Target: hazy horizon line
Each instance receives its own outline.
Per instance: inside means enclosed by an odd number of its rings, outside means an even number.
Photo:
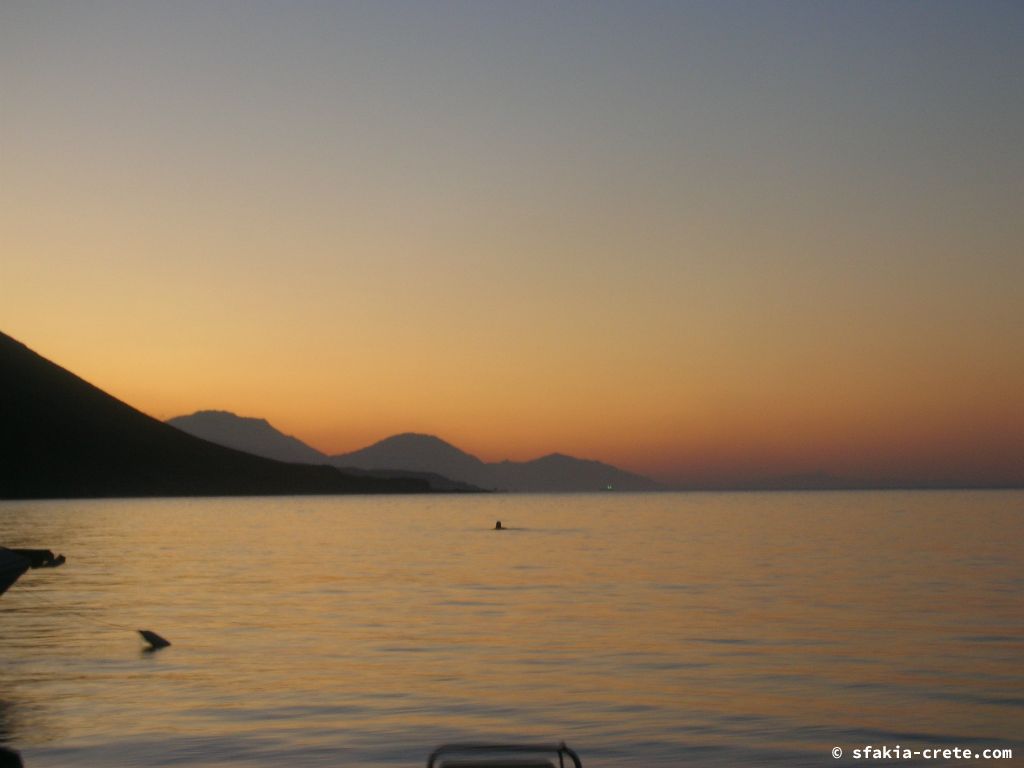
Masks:
[[[820,468],[797,472],[787,472],[742,478],[729,481],[694,481],[668,475],[639,471],[599,458],[577,456],[557,449],[551,450],[530,459],[508,459],[490,460],[482,458],[474,451],[463,447],[435,433],[412,430],[396,432],[350,450],[335,452],[326,452],[299,436],[281,431],[265,416],[245,416],[226,408],[202,408],[192,412],[162,419],[165,423],[206,413],[227,415],[236,419],[261,422],[280,435],[297,441],[327,458],[334,458],[358,452],[397,437],[414,436],[435,439],[460,452],[489,465],[506,462],[520,464],[529,463],[553,456],[565,456],[576,460],[601,463],[658,483],[666,487],[646,492],[785,492],[903,490],[909,491],[932,490],[1024,490],[1024,481],[1010,481],[1005,483],[977,482],[971,483],[959,482],[946,478],[931,480],[909,480],[896,477],[859,477],[834,473]],[[822,483],[821,488],[808,484],[814,482]]]

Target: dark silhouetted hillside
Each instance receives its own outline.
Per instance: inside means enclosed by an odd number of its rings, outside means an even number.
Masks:
[[[663,489],[657,482],[603,463],[556,454],[525,462],[486,463],[434,436],[408,433],[391,437],[356,452],[329,457],[331,463],[340,467],[356,467],[368,469],[413,469],[424,472],[433,472],[484,488],[522,492],[567,491],[596,491],[611,487],[617,490],[645,491]]]
[[[560,454],[552,454],[532,461],[487,463],[435,436],[411,433],[395,435],[360,450],[328,457],[294,438],[281,434],[263,419],[243,418],[224,411],[201,411],[196,414],[170,419],[168,423],[197,436],[258,455],[271,456],[295,455],[297,461],[326,462],[345,471],[371,474],[380,477],[411,476],[428,481],[434,490],[442,491],[488,489],[529,492],[560,491],[592,491],[612,488],[625,491],[663,490],[657,482],[601,462],[580,459]]]
[[[279,432],[264,419],[241,417],[227,411],[201,411],[194,414],[170,419],[166,422],[178,429],[214,443],[268,458],[292,457],[294,461],[303,463],[326,464],[330,462],[330,458],[295,438]],[[369,469],[351,466],[338,467],[348,474],[363,477],[367,476],[388,479],[415,479],[427,482],[432,490],[442,492],[479,492],[480,488],[469,483],[453,480],[436,473],[423,471],[384,469]]]
[[[477,458],[434,436],[407,433],[393,436],[355,452],[332,456],[328,459],[335,466],[346,468],[350,467],[366,470],[406,470],[433,473],[487,488],[487,466]]]
[[[648,478],[628,472],[602,462],[581,459],[560,454],[552,454],[541,458],[525,462],[502,462],[489,465],[495,486],[511,490],[557,492],[611,489],[625,491],[640,491],[661,490],[662,486]]]
[[[51,498],[153,496],[318,494],[416,492],[429,490],[426,481],[347,475],[333,467],[308,464],[288,464],[257,457],[198,439],[139,412],[37,354],[9,336],[0,336],[0,498]]]
[[[215,410],[208,410],[169,419],[165,423],[205,440],[259,456],[285,462],[321,464],[329,463],[327,456],[294,437],[281,433],[264,419],[238,416],[231,412]]]

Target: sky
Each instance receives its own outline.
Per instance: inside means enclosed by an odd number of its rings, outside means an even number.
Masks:
[[[211,408],[258,417],[328,453],[350,451],[401,431],[435,434],[486,460],[527,459],[555,451],[603,461],[672,482],[709,483],[808,473],[974,483],[1024,482],[1024,6],[1019,2],[223,2],[6,2],[0,5],[0,330],[132,405],[161,419]]]

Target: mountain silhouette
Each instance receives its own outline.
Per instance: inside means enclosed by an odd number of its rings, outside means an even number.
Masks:
[[[285,462],[327,464],[327,456],[292,436],[283,434],[261,418],[242,417],[226,411],[208,410],[169,419],[166,423],[202,439],[259,456]]]
[[[601,462],[580,459],[560,454],[552,454],[532,461],[488,463],[433,435],[405,433],[389,437],[362,449],[350,453],[327,456],[294,438],[281,434],[264,420],[236,416],[227,412],[202,411],[172,419],[167,422],[196,436],[263,456],[279,456],[286,450],[291,455],[308,454],[313,462],[325,462],[348,471],[372,472],[380,476],[393,476],[397,471],[430,481],[435,490],[464,490],[470,487],[515,491],[590,491],[611,488],[618,490],[659,490],[663,487],[654,481]]]
[[[354,452],[332,456],[328,459],[333,466],[350,467],[368,470],[389,469],[401,469],[434,473],[484,487],[490,487],[487,465],[479,459],[459,449],[436,436],[411,433],[404,433],[387,438],[372,445]]]
[[[201,411],[190,416],[175,417],[168,422],[185,431],[215,442],[269,458],[288,456],[341,468],[347,473],[380,478],[413,478],[426,482],[436,491],[475,491],[486,489],[526,492],[564,492],[601,490],[646,491],[667,489],[651,479],[625,471],[608,464],[555,453],[531,461],[487,463],[436,436],[410,433],[396,435],[351,453],[328,456],[292,437],[280,433],[263,419],[240,417],[225,411]],[[967,485],[944,479],[914,482],[896,478],[850,478],[818,471],[797,474],[756,476],[721,482],[679,482],[672,487],[676,490],[751,491],[772,490],[863,490],[868,489],[990,487],[982,484]],[[1021,487],[1018,483],[1000,487]]]
[[[333,464],[331,458],[294,437],[281,433],[264,419],[240,416],[227,411],[200,411],[193,414],[170,418],[166,423],[178,429],[208,441],[267,458],[317,464]],[[351,475],[393,479],[410,478],[427,482],[432,490],[440,492],[479,492],[480,488],[470,483],[454,480],[435,472],[400,469],[379,468],[372,465],[378,462],[368,462],[359,466],[354,464],[339,468]]]
[[[434,472],[484,488],[520,492],[591,491],[608,489],[642,491],[662,489],[657,482],[598,461],[586,460],[560,454],[552,454],[532,461],[487,463],[434,436],[407,433],[388,438],[356,452],[332,456],[328,459],[335,466],[380,469],[415,468],[420,471]]]
[[[424,492],[430,489],[425,480],[350,475],[326,465],[290,464],[258,457],[199,439],[145,415],[39,355],[7,335],[0,335],[0,499],[41,498],[314,494]]]
[[[521,490],[555,492],[583,490],[608,490],[641,491],[659,490],[663,487],[651,479],[625,471],[603,462],[581,459],[556,453],[526,462],[516,462],[506,461],[489,465],[494,485],[512,490]]]
[[[484,488],[522,492],[591,491],[608,489],[642,491],[662,489],[657,482],[598,461],[586,460],[560,454],[552,454],[532,461],[486,463],[435,436],[407,433],[388,438],[356,452],[331,456],[329,460],[334,466],[382,469],[409,467],[422,471],[434,472]]]

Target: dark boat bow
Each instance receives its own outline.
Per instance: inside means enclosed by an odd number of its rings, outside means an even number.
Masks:
[[[0,547],[0,594],[3,594],[8,588],[14,584],[21,575],[31,567],[31,561],[27,558],[14,551]]]

